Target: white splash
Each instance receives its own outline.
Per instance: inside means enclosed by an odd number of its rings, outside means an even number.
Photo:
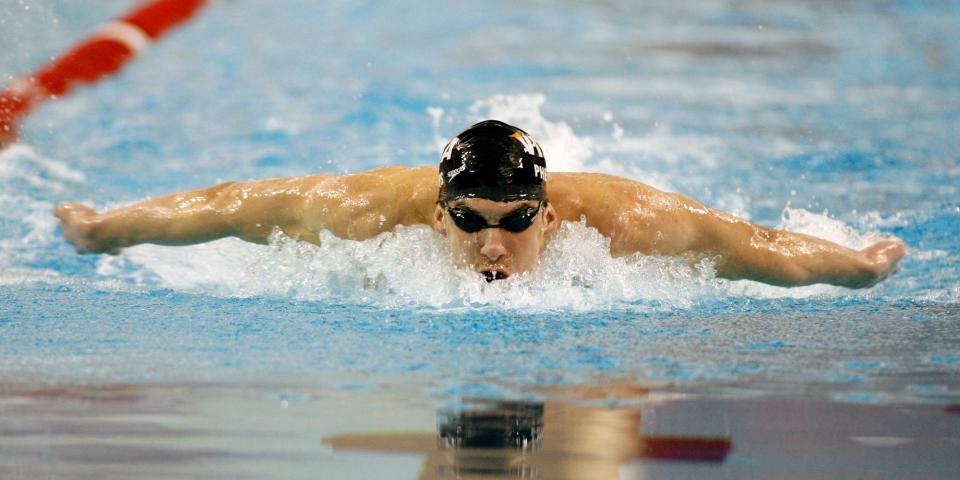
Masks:
[[[144,245],[128,249],[121,257],[103,257],[97,272],[150,285],[220,296],[268,296],[301,300],[371,304],[381,307],[416,306],[451,308],[486,306],[529,309],[603,309],[622,302],[657,302],[670,307],[684,307],[718,289],[708,262],[693,269],[677,259],[640,256],[619,259],[609,255],[609,240],[581,223],[565,223],[546,250],[537,270],[488,284],[477,273],[453,267],[449,252],[438,235],[426,226],[402,227],[361,242],[340,239],[325,231],[318,246],[275,234],[269,247],[228,239],[188,248]]]

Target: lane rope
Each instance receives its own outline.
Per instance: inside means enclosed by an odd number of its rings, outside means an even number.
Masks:
[[[25,117],[46,100],[66,95],[77,85],[93,83],[118,72],[123,66],[169,30],[191,18],[204,6],[213,0],[147,0],[122,16],[105,24],[62,54],[30,75],[14,78],[0,94],[0,149],[16,141],[19,133],[19,127]]]

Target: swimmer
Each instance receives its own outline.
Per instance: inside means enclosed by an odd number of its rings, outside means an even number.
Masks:
[[[492,119],[472,126],[452,139],[443,150],[438,172],[434,167],[386,167],[349,175],[319,175],[223,183],[215,186],[165,195],[101,213],[79,203],[62,203],[54,209],[65,237],[81,253],[119,253],[123,248],[139,244],[190,245],[230,236],[265,245],[276,228],[292,238],[319,244],[319,232],[326,230],[340,238],[363,241],[401,225],[428,225],[443,237],[456,265],[473,270],[490,282],[534,269],[545,246],[563,222],[584,222],[610,239],[611,255],[622,256],[635,254],[677,256],[694,264],[705,258],[713,258],[717,276],[728,279],[747,279],[780,286],[795,286],[823,283],[852,288],[870,287],[893,272],[907,248],[901,240],[884,240],[858,251],[816,237],[763,227],[707,207],[680,194],[663,192],[639,182],[615,176],[592,173],[551,173],[548,178],[543,151],[530,135],[517,128]]]

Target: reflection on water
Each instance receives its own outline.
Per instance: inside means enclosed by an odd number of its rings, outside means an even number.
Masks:
[[[436,409],[435,400],[424,396],[425,386],[403,378],[378,380],[373,390],[344,389],[343,378],[321,378],[288,383],[250,381],[213,384],[128,384],[47,386],[0,381],[0,478],[265,479],[455,479],[622,479],[645,478],[803,478],[959,479],[960,418],[956,403],[872,404],[831,401],[823,399],[710,393],[704,394],[618,385],[578,387],[531,392],[545,399],[541,402],[494,399],[460,400],[455,408]]]
[[[640,431],[642,417],[640,408],[612,408],[560,402],[528,402],[489,400],[472,400],[466,409],[439,411],[437,433],[397,433],[338,435],[324,440],[338,451],[363,451],[385,453],[416,453],[426,455],[419,479],[475,478],[618,479],[623,465],[639,459],[651,459],[722,463],[732,448],[731,439],[724,437],[665,436],[642,435]]]
[[[441,411],[438,415],[438,437],[441,445],[450,449],[506,449],[524,451],[535,451],[540,449],[542,443],[543,427],[543,405],[539,403],[511,402],[493,400],[476,402],[482,407],[477,410],[455,411]]]

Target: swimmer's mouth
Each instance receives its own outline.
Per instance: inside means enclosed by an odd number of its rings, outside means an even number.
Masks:
[[[511,275],[505,272],[497,270],[490,270],[481,272],[484,276],[487,282],[492,282],[495,280],[502,280],[507,278]]]

